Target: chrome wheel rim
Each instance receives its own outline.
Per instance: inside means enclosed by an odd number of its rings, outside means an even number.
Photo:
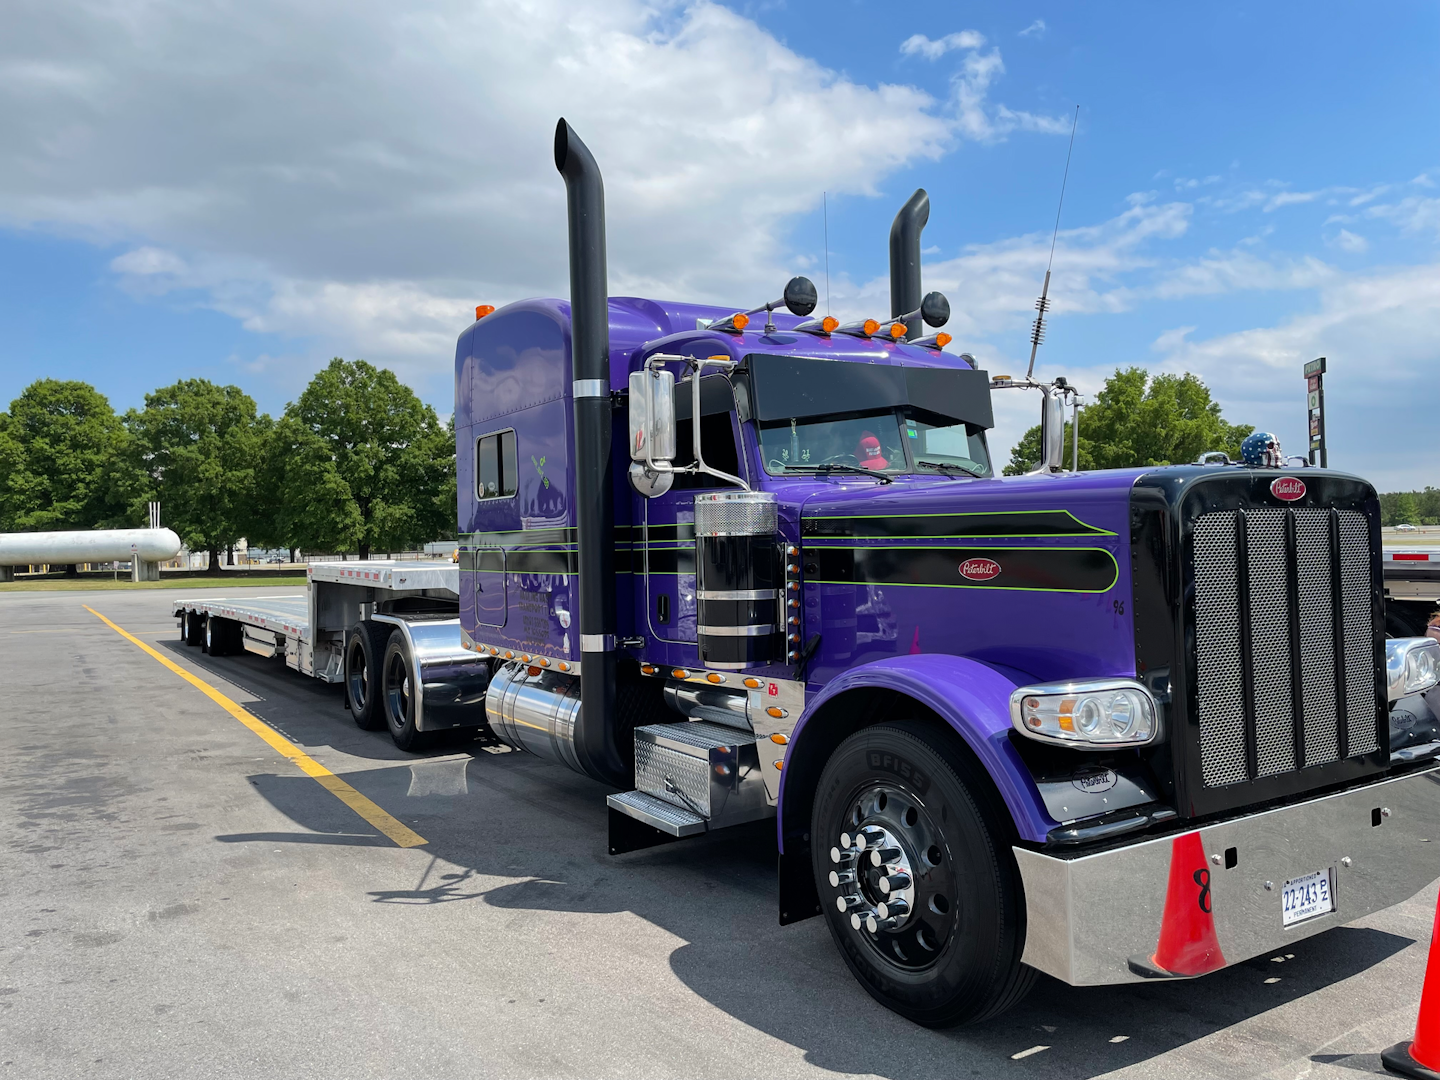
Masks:
[[[367,666],[365,662],[364,652],[357,641],[352,643],[350,662],[347,666],[348,670],[347,688],[350,695],[352,710],[363,710],[366,705]]]
[[[885,963],[911,972],[933,965],[950,941],[957,921],[955,874],[943,835],[922,801],[909,791],[892,784],[870,784],[849,800],[847,815],[830,851],[830,902],[843,917],[849,933]]]
[[[390,722],[398,730],[404,727],[409,718],[410,690],[410,681],[408,667],[403,658],[398,654],[391,657],[386,672],[385,688]]]

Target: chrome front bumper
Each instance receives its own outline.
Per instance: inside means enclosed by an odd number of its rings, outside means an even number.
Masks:
[[[1399,903],[1440,877],[1440,768],[1198,829],[1199,843],[1169,836],[1091,855],[1063,859],[1015,847],[1027,902],[1027,938],[1023,961],[1072,985],[1098,985],[1191,974],[1168,974],[1156,961],[1164,921],[1170,942],[1178,935],[1204,936],[1219,947],[1205,970],[1238,963]],[[1330,869],[1335,910],[1286,927],[1282,925],[1282,883]],[[1183,882],[1196,875],[1194,900],[1211,908],[1202,914],[1194,907],[1166,909],[1172,876]]]

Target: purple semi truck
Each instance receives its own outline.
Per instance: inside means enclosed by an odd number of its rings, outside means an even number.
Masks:
[[[843,326],[815,315],[815,287],[796,277],[780,299],[748,311],[607,296],[602,178],[589,151],[562,119],[554,153],[568,190],[571,295],[488,310],[460,335],[454,366],[460,565],[348,564],[314,568],[307,596],[265,601],[176,601],[185,641],[272,657],[344,688],[361,727],[385,727],[407,749],[441,728],[482,724],[499,742],[554,760],[609,786],[609,849],[614,855],[744,823],[775,819],[780,922],[823,916],[849,969],[878,1002],[925,1026],[986,1019],[1018,1001],[1041,970],[1075,986],[1201,976],[1402,901],[1440,875],[1440,730],[1401,706],[1437,682],[1437,642],[1385,634],[1378,498],[1367,481],[1335,471],[1207,464],[1083,473],[1062,470],[1064,382],[1041,384],[1043,463],[1027,477],[996,478],[987,445],[992,387],[1015,386],[942,349],[949,304],[920,288],[920,240],[929,200],[919,191],[898,214],[890,237],[891,317]]]

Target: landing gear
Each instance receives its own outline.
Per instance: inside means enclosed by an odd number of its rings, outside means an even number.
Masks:
[[[948,730],[921,721],[904,721],[866,729],[844,741],[827,762],[816,792],[811,833],[817,891],[833,937],[853,974],[876,1000],[920,1025],[939,1027],[987,1019],[1015,1005],[1033,985],[1035,971],[1019,963],[1024,944],[1024,899],[1019,874],[1003,828],[1000,808],[991,805],[984,778]]]

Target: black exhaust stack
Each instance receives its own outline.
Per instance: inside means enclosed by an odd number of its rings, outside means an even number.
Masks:
[[[891,318],[914,311],[921,306],[922,295],[920,237],[929,217],[929,201],[927,191],[918,188],[898,212],[893,222],[889,241]],[[907,338],[914,338],[923,333],[923,321],[918,315],[907,321]]]
[[[580,717],[574,739],[577,755],[588,776],[624,789],[632,785],[632,768],[617,739],[615,641],[617,618],[614,585],[614,519],[607,276],[603,181],[592,154],[563,118],[557,124],[554,146],[555,162],[567,185],[571,314],[573,412],[575,432],[574,495],[578,528],[579,626],[582,664]]]

